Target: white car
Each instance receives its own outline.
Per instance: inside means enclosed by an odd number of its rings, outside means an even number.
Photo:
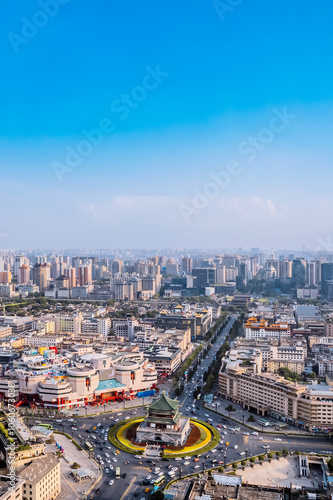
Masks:
[[[149,476],[145,476],[147,477],[144,479],[149,480],[151,479],[151,475],[147,475]]]
[[[106,452],[105,455],[107,457],[109,457],[110,456],[108,452]]]
[[[245,436],[249,436],[249,433],[248,432],[244,432],[243,435]]]
[[[113,465],[111,465],[109,466],[110,470],[113,470]]]
[[[56,422],[57,423],[62,423],[62,420],[61,419],[57,419]]]
[[[117,417],[118,416],[122,415],[122,413],[117,413]]]
[[[75,419],[72,418],[68,419],[68,422],[74,422],[74,420]]]
[[[117,461],[117,459],[116,458],[112,458],[112,461],[116,463]]]
[[[176,457],[175,460],[177,461],[181,461],[182,459],[182,457]]]
[[[222,433],[225,435],[227,435],[227,432],[225,431]]]
[[[237,450],[238,449],[238,445],[234,445],[234,449]]]
[[[112,486],[114,484],[114,480],[110,480],[112,481],[109,481],[109,485]]]
[[[101,423],[97,423],[97,427],[100,427],[101,425]]]
[[[141,459],[141,456],[139,455],[135,455],[136,460],[137,459]]]
[[[112,463],[111,462],[111,460],[107,458],[105,459],[108,464]]]
[[[207,414],[204,414],[205,417],[209,417],[211,415]]]
[[[244,450],[243,452],[239,452],[240,457],[241,456],[245,455],[245,454]]]
[[[186,466],[190,464],[190,462],[189,461],[185,461],[184,464]]]
[[[124,418],[126,419],[124,420],[127,420],[131,418],[128,416]]]
[[[196,465],[192,468],[195,469],[197,469],[201,466],[197,465]]]
[[[281,441],[281,438],[276,438],[273,440],[277,441]]]

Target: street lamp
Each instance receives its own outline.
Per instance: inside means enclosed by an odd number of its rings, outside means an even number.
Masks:
[[[248,450],[247,447],[245,451],[246,453],[246,459],[247,461],[248,454]]]

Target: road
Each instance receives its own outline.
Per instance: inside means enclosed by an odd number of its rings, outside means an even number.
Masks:
[[[181,412],[185,415],[203,420],[211,419],[210,423],[219,430],[221,437],[221,442],[216,449],[199,458],[196,463],[193,456],[188,460],[158,460],[156,464],[167,477],[170,465],[178,468],[175,478],[215,466],[219,463],[228,463],[267,452],[263,446],[269,445],[272,451],[281,451],[285,449],[292,451],[298,450],[302,452],[328,452],[333,454],[333,446],[320,437],[302,436],[288,436],[264,433],[259,432],[258,436],[252,435],[251,430],[245,426],[236,423],[203,407],[201,400],[194,402],[192,394],[198,383],[198,378],[208,367],[232,326],[237,316],[233,316],[215,342],[190,382],[186,384],[183,394],[179,398]],[[112,455],[116,448],[102,437],[109,428],[111,422],[121,421],[127,417],[138,416],[147,414],[144,406],[135,410],[131,409],[120,410],[87,418],[75,418],[77,430],[71,430],[73,423],[64,418],[60,425],[53,420],[54,428],[67,433],[83,446],[86,439],[93,444],[92,456],[97,460],[97,455],[102,456],[104,463],[104,472],[100,485],[100,493],[93,493],[93,498],[105,500],[111,497],[121,500],[127,500],[136,498],[148,500],[150,492],[144,493],[147,487],[150,491],[153,486],[140,484],[147,476],[158,477],[152,473],[153,465],[145,459],[136,459],[134,456],[121,451],[117,456]],[[86,433],[89,428],[98,425],[99,430],[97,434]],[[117,465],[121,470],[121,479],[115,479],[115,471]],[[105,453],[110,455],[111,464],[107,463]],[[105,470],[110,464],[113,468],[107,474]],[[217,463],[211,464],[212,460],[216,459]],[[109,485],[109,480],[114,480],[113,484]],[[50,422],[50,418],[41,420]],[[195,408],[196,414],[191,413]],[[237,427],[237,431],[230,430]],[[100,432],[103,426],[104,433]],[[91,438],[96,435],[96,439]],[[124,463],[129,460],[129,464]],[[122,477],[126,473],[126,478]]]

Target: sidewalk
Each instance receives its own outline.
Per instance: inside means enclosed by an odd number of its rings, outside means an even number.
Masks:
[[[54,434],[55,440],[58,444],[64,448],[64,458],[61,459],[61,492],[57,499],[58,500],[71,500],[74,498],[84,497],[100,476],[101,471],[95,461],[91,460],[83,450],[78,450],[74,444],[65,436],[61,434]],[[85,481],[81,483],[77,483],[68,475],[72,472],[71,465],[73,462],[77,462],[82,468],[91,471],[93,478],[91,481]],[[56,444],[47,444],[46,446],[47,452],[57,452]]]
[[[205,407],[219,414],[224,417],[229,417],[229,412],[225,409],[231,404],[236,410],[235,412],[231,412],[230,419],[240,424],[244,424],[254,431],[263,432],[272,432],[283,435],[288,434],[295,434],[308,436],[313,434],[304,430],[302,430],[290,425],[280,431],[275,429],[275,425],[283,425],[283,422],[272,417],[264,417],[264,419],[269,421],[272,425],[265,427],[263,427],[257,423],[260,418],[263,418],[260,415],[255,415],[243,409],[242,405],[232,402],[232,401],[219,398],[219,399],[211,404],[207,403],[204,404]],[[250,415],[255,418],[256,422],[248,422],[247,420]],[[220,403],[220,405],[216,407],[216,403]]]

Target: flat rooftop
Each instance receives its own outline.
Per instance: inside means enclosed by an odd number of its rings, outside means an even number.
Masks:
[[[53,455],[54,454],[50,454],[40,458],[28,466],[22,471],[20,475],[25,481],[29,483],[36,484],[55,467],[56,467],[60,460]]]

